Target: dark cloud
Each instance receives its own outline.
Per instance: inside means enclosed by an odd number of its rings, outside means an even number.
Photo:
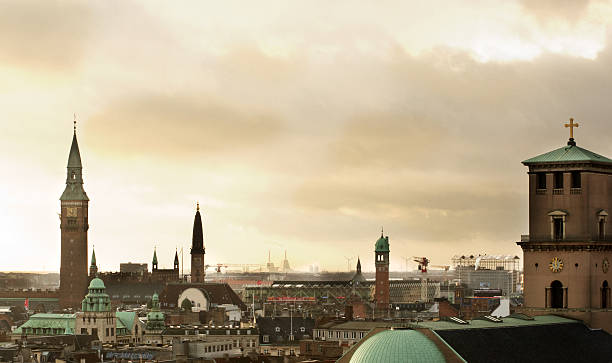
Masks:
[[[31,69],[48,70],[74,70],[81,60],[90,41],[91,29],[95,19],[89,3],[76,1],[15,1],[10,0],[0,2],[0,62],[11,66],[24,67]]]

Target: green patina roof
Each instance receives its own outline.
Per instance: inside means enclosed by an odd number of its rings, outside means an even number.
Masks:
[[[76,314],[56,314],[38,313],[40,314],[35,314],[27,321],[15,330],[12,334],[21,334],[24,328],[29,328],[64,329],[65,334],[74,334]]]
[[[88,289],[105,289],[105,286],[103,281],[99,278],[96,278],[92,279],[89,285]]]
[[[95,253],[95,249],[92,249],[91,266],[96,266],[96,260]]]
[[[117,313],[116,311],[117,323],[117,328],[120,328],[120,324],[124,327],[129,331],[131,332],[133,325],[134,327],[134,322],[136,318],[136,312],[132,312],[118,311]]]
[[[386,330],[376,334],[367,339],[356,349],[351,358],[350,363],[375,362],[384,363],[407,362],[420,362],[427,363],[446,362],[443,355],[433,342],[420,332],[407,329],[409,330]]]
[[[71,145],[68,162],[67,167],[70,168],[81,168],[82,166],[80,154],[77,140],[76,135],[76,131],[73,135],[72,143]]]
[[[375,252],[389,252],[389,240],[388,236],[386,237],[384,237],[381,233],[381,237],[376,241],[375,248]]]
[[[608,163],[612,164],[612,160],[608,158],[585,149],[574,145],[568,145],[538,156],[526,160],[521,163],[527,165],[535,163],[544,163],[567,162],[585,161],[589,162]]]
[[[154,264],[154,265],[158,264],[158,261],[156,253],[156,249],[154,249],[154,252],[152,264]]]

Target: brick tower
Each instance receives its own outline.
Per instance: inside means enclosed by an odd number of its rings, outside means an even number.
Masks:
[[[204,265],[205,250],[203,242],[203,231],[199,203],[197,205],[197,209],[194,220],[191,253],[191,283],[205,283],[205,263]]]
[[[522,248],[524,255],[524,307],[528,314],[554,313],[581,319],[593,328],[602,328],[612,333],[612,304],[610,290],[612,274],[609,270],[612,257],[612,237],[609,217],[612,207],[612,160],[577,146],[571,133],[568,145],[524,161],[523,164],[529,168],[529,235],[522,238],[518,245]],[[578,126],[571,121],[566,127],[572,128]]]
[[[387,310],[389,307],[389,253],[389,236],[384,237],[384,232],[381,232],[381,237],[376,241],[375,248],[375,256],[376,278],[375,292],[376,310]]]
[[[83,188],[82,168],[81,159],[76,136],[76,121],[67,167],[66,187],[60,198],[61,204],[60,224],[61,234],[60,300],[60,307],[65,308],[77,308],[87,292],[88,284],[87,254],[88,246],[87,232],[89,227],[88,222],[88,203],[89,199]]]

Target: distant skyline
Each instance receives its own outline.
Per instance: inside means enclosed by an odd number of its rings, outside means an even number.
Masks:
[[[171,268],[176,247],[185,249],[186,273],[196,201],[201,202],[207,263],[266,263],[270,249],[273,262],[280,265],[285,249],[292,268],[304,270],[316,263],[320,270],[346,271],[346,257],[360,257],[364,271],[373,271],[373,249],[382,225],[390,239],[391,270],[405,270],[405,257],[427,256],[433,265],[447,265],[454,254],[523,254],[515,244],[527,232],[527,170],[520,161],[565,145],[570,132],[562,126],[572,116],[581,125],[574,133],[579,146],[612,158],[612,72],[612,4],[608,1],[539,1],[524,1],[374,2],[217,2],[111,1],[97,2],[1,1],[0,8],[0,164],[3,171],[0,192],[0,271],[60,271],[59,197],[63,191],[74,113],[89,205],[89,255],[94,244],[100,271],[117,271],[121,262],[149,263],[156,245],[160,268]]]

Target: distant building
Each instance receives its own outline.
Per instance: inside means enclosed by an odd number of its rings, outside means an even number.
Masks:
[[[155,248],[152,261],[152,268],[151,277],[152,281],[156,281],[168,283],[171,282],[176,282],[180,281],[178,255],[176,251],[175,252],[173,268],[171,269],[159,269],[158,261],[156,252]]]
[[[381,237],[375,242],[375,257],[376,277],[375,294],[374,299],[376,303],[376,310],[388,310],[389,308],[390,297],[389,282],[389,236],[385,237],[381,231]]]
[[[148,272],[148,264],[144,263],[133,263],[129,262],[127,263],[120,263],[120,273],[132,274],[143,275],[143,276],[147,274]]]
[[[87,235],[89,226],[88,221],[88,205],[89,199],[83,188],[82,164],[76,134],[76,125],[75,127],[68,159],[67,170],[66,187],[60,198],[61,202],[60,224],[61,234],[60,295],[60,306],[65,307],[78,307],[84,294],[86,293],[88,284],[87,257],[88,242]]]

